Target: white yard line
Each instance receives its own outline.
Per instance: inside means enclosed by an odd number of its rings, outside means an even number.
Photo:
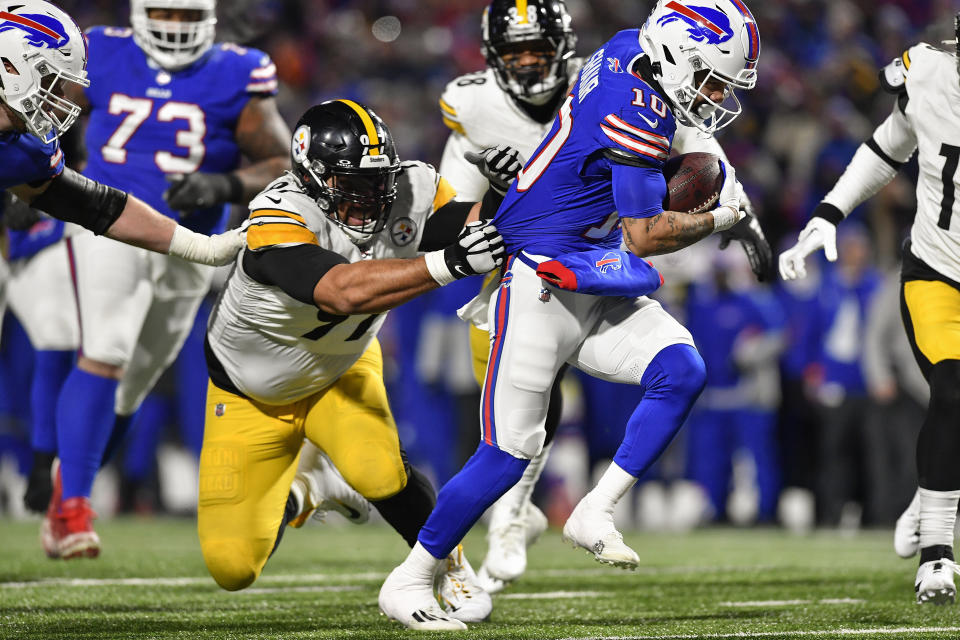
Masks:
[[[561,640],[709,640],[763,638],[821,637],[828,636],[851,636],[884,635],[908,637],[914,637],[918,634],[960,632],[960,627],[900,627],[894,628],[848,629],[796,631],[744,632],[710,634],[620,636],[589,636],[564,638]]]
[[[865,600],[849,598],[837,598],[833,599],[807,600],[805,599],[793,600],[778,600],[756,601],[730,601],[717,603],[720,607],[774,607],[810,604],[814,603],[824,605],[863,604]]]
[[[239,591],[238,594],[260,594],[312,592],[341,592],[362,590],[364,587],[353,585],[317,585],[313,586],[277,587],[257,588],[250,588]]]
[[[550,592],[509,593],[502,595],[498,595],[496,599],[563,599],[570,598],[599,597],[605,594],[603,592],[595,591],[552,591]]]

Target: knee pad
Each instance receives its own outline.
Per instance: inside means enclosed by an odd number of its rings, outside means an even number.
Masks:
[[[655,389],[669,390],[670,393],[682,395],[695,399],[702,391],[706,383],[706,369],[702,358],[695,348],[687,344],[673,344],[664,348],[654,357],[643,376],[641,384],[648,392]]]
[[[347,482],[366,499],[372,501],[382,500],[398,493],[404,489],[407,483],[407,477],[402,459],[390,442],[369,442],[363,449],[362,455],[355,455],[346,461],[337,461],[337,467]]]
[[[241,539],[228,539],[204,542],[200,541],[205,562],[209,572],[220,587],[229,591],[237,591],[246,588],[258,578],[268,556],[269,548],[262,554],[257,554],[252,541]],[[262,555],[262,559],[257,559]]]

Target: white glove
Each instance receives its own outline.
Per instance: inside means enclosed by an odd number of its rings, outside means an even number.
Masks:
[[[168,251],[168,255],[179,257],[191,262],[213,266],[219,266],[232,263],[245,244],[245,227],[227,231],[223,233],[210,236],[198,233],[179,225],[175,229]]]
[[[785,280],[791,280],[806,277],[805,258],[822,247],[828,260],[832,262],[837,260],[836,235],[836,224],[816,215],[811,219],[800,233],[796,244],[782,253],[779,258],[779,268],[781,277]]]
[[[721,160],[721,165],[724,170],[724,182],[719,193],[718,206],[712,211],[714,218],[714,232],[719,232],[728,229],[736,224],[745,217],[746,213],[741,206],[741,201],[746,198],[741,184],[736,179],[735,170],[731,164]]]

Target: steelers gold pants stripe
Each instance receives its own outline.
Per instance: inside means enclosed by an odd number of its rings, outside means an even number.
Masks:
[[[919,363],[925,374],[929,374],[929,367],[944,360],[960,360],[960,291],[947,283],[939,281],[911,280],[903,284],[903,303],[906,310],[904,324]]]
[[[243,589],[257,579],[274,546],[292,480],[296,472],[300,449],[305,436],[326,452],[348,483],[370,500],[379,500],[403,490],[407,482],[396,427],[389,409],[382,374],[382,358],[379,345],[375,340],[360,359],[333,385],[315,395],[285,406],[270,406],[227,392],[209,383],[199,483],[198,530],[201,547],[208,569],[219,585],[228,590]]]

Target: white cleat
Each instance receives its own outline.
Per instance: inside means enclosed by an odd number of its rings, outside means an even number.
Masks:
[[[432,580],[424,580],[410,574],[402,563],[390,573],[381,588],[378,599],[379,606],[381,613],[411,629],[426,631],[466,630],[467,626],[459,620],[451,618],[440,608],[434,595]]]
[[[370,505],[366,499],[348,484],[325,453],[309,443],[305,443],[300,464],[293,483],[304,488],[300,514],[288,524],[296,528],[301,527],[312,514],[315,519],[323,521],[328,511],[336,511],[355,524],[363,524],[369,519]]]
[[[916,600],[917,604],[928,604],[941,605],[954,603],[956,590],[953,577],[953,573],[960,573],[960,569],[954,561],[945,558],[924,563],[919,566],[916,577],[915,584]]]
[[[910,558],[918,553],[920,544],[920,509],[919,500],[915,497],[907,508],[896,521],[894,536],[894,548],[897,555],[903,558]]]
[[[497,593],[525,573],[527,562],[527,548],[533,544],[547,528],[548,522],[544,513],[531,502],[527,501],[523,513],[523,518],[509,522],[489,531],[488,536],[488,551],[478,576],[481,586],[490,593]]]
[[[588,493],[578,504],[564,525],[562,539],[574,546],[582,548],[593,554],[596,561],[626,569],[635,569],[640,561],[635,551],[624,543],[621,533],[616,530],[613,520],[613,511],[596,508],[591,506]]]
[[[548,527],[548,520],[546,515],[535,505],[529,500],[526,505],[525,514],[525,541],[528,548],[533,545],[546,530]]]
[[[463,553],[462,543],[439,565],[436,583],[437,597],[450,617],[463,622],[481,622],[488,619],[492,610],[492,599],[480,584],[477,576]]]

